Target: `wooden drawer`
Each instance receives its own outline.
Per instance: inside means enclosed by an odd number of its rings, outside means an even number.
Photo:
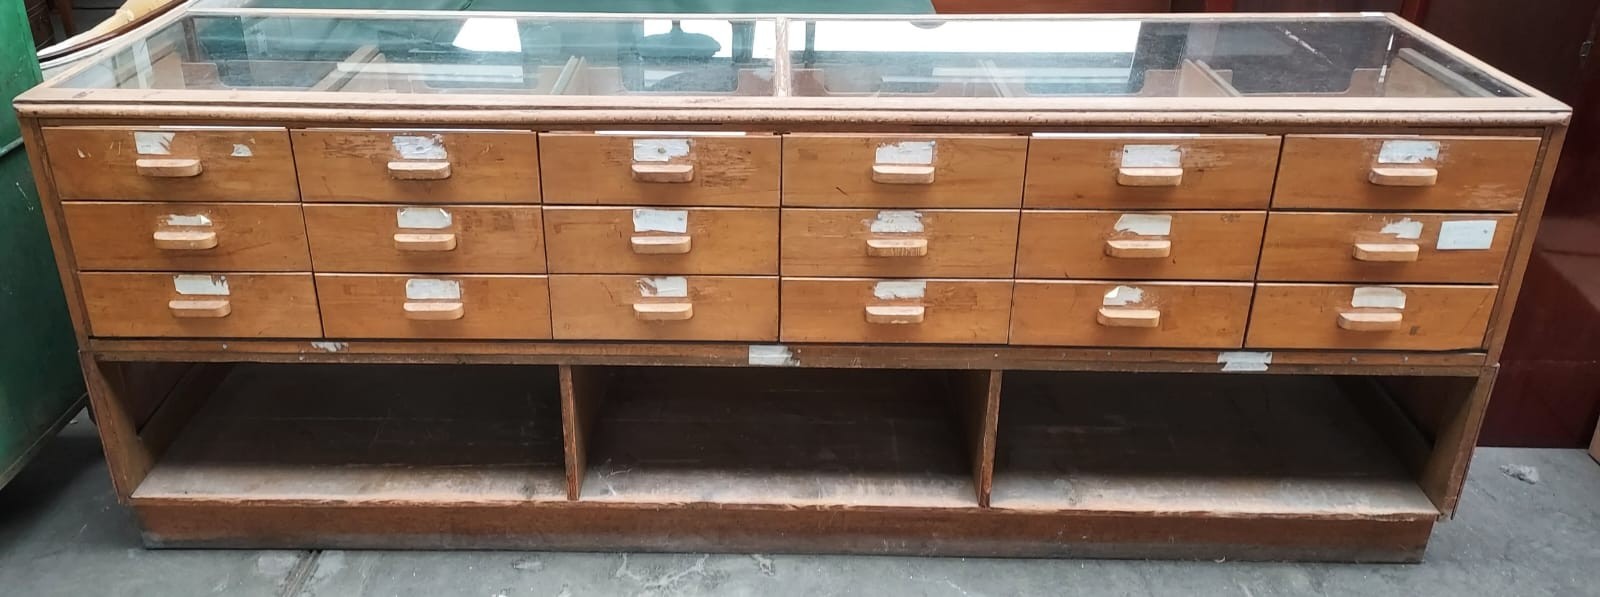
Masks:
[[[1307,213],[1273,212],[1268,221],[1258,279],[1274,281],[1342,281],[1498,283],[1517,227],[1515,215],[1471,214],[1373,213]]]
[[[782,342],[953,343],[1002,344],[1007,340],[1012,282],[1008,280],[898,280],[787,278],[782,280]]]
[[[312,257],[318,272],[440,273],[544,273],[545,265],[540,208],[532,206],[426,206],[306,204],[304,210]]]
[[[540,136],[544,157],[540,164],[546,203],[672,206],[775,206],[779,203],[780,167],[780,139],[775,135],[759,134],[669,136],[580,133],[544,133]]]
[[[1254,275],[1266,216],[1265,212],[1116,212],[1094,211],[1024,211],[1021,217],[1017,264],[1017,278],[1143,279],[1150,280],[1251,280]]]
[[[778,335],[778,279],[774,277],[689,276],[683,277],[594,276],[559,275],[550,277],[551,308],[555,339],[773,341]]]
[[[684,209],[584,207],[546,207],[544,217],[550,271],[554,273],[703,274],[776,274],[778,270],[778,209],[721,208],[690,208]]]
[[[1253,288],[1249,283],[1211,283],[1068,281],[1017,281],[1014,299],[1010,343],[1018,345],[1092,346],[1188,348],[1238,348],[1243,344]]]
[[[291,131],[302,194],[306,201],[344,202],[463,203],[537,203],[540,199],[537,136],[531,131],[372,130],[362,129],[308,129]]]
[[[1484,137],[1320,135],[1292,135],[1285,138],[1273,203],[1273,207],[1376,210],[1458,210],[1517,211],[1524,200],[1540,146],[1539,137]]]
[[[320,338],[321,330],[312,277],[310,273],[248,274],[80,273],[79,280],[91,336],[156,337]]]
[[[793,276],[928,277],[1011,278],[1016,254],[1018,213],[1014,211],[984,210],[887,210],[785,209],[783,213],[782,274]]]
[[[316,286],[326,336],[330,338],[444,338],[467,339],[549,339],[551,335],[548,283],[544,276],[435,276],[316,274]]]
[[[1481,348],[1495,302],[1497,286],[1363,286],[1336,284],[1261,284],[1257,287],[1246,346],[1257,348],[1452,350]],[[1397,292],[1403,295],[1403,307],[1395,298]],[[1357,288],[1367,295],[1357,295]]]
[[[246,127],[232,128],[163,126],[141,127],[72,127],[44,127],[43,134],[54,183],[61,199],[189,201],[299,201],[299,196],[287,130],[274,127]]]
[[[940,207],[987,208],[1016,208],[1020,203],[1028,141],[1026,137],[1006,135],[878,135],[856,134],[785,134],[783,144],[783,203],[790,206],[935,208]]]
[[[1281,138],[1258,135],[1176,135],[1036,134],[1029,144],[1025,207],[1138,209],[1265,209],[1271,197]]]
[[[63,210],[78,270],[209,271],[307,271],[311,268],[300,204],[94,202],[64,202]]]

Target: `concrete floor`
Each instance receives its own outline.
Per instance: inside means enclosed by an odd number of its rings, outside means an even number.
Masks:
[[[1579,450],[1479,449],[1458,518],[1437,528],[1425,565],[1315,565],[1212,562],[1169,562],[754,555],[328,551],[148,551],[141,548],[131,514],[115,503],[92,426],[82,416],[45,449],[38,460],[0,494],[0,595],[53,596],[349,596],[698,595],[941,595],[958,596],[1031,594],[1112,596],[1159,595],[1231,596],[1316,595],[1402,596],[1437,595],[1551,596],[1600,595],[1600,466]],[[1537,483],[1520,480],[1502,469],[1509,466],[1534,467]]]

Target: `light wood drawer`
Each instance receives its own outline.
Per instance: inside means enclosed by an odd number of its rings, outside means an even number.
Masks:
[[[223,128],[164,126],[140,127],[115,126],[99,127],[72,127],[44,127],[43,134],[55,186],[61,199],[191,201],[299,201],[299,195],[288,133],[284,128],[268,127]]]
[[[311,268],[300,204],[94,202],[64,202],[63,209],[77,267],[83,270],[205,271],[307,271]]]
[[[99,273],[79,273],[79,282],[85,305],[91,336],[156,337],[314,338],[322,336],[312,276],[308,273],[259,274],[235,274]]]
[[[1248,283],[1210,283],[1070,281],[1017,281],[1014,299],[1010,343],[1018,345],[1092,346],[1190,348],[1238,348],[1243,344],[1253,287]]]
[[[544,158],[540,161],[546,203],[672,206],[776,206],[778,202],[781,176],[780,139],[776,135],[758,134],[727,136],[637,136],[585,133],[544,133],[540,135]]]
[[[1029,142],[1025,207],[1137,209],[1261,209],[1267,206],[1271,197],[1281,138],[1274,136],[1250,135],[1157,135],[1039,134]]]
[[[1008,280],[900,280],[786,278],[782,282],[782,342],[972,343],[985,344],[1004,344],[1007,339],[1012,282]]]
[[[784,275],[797,276],[1011,278],[1016,254],[1018,212],[993,210],[884,210],[784,209],[783,213],[782,268]]]
[[[549,339],[551,335],[548,283],[544,276],[428,276],[341,274],[316,274],[316,285],[326,336],[332,338],[445,338],[468,339]]]
[[[1305,213],[1273,212],[1268,222],[1258,279],[1274,281],[1315,281],[1496,283],[1500,278],[1516,227],[1515,215],[1388,213]]]
[[[1250,280],[1254,275],[1266,216],[1265,212],[1121,212],[1092,211],[1024,211],[1021,218],[1017,268],[1018,278],[1046,278],[1180,280]]]
[[[1526,195],[1541,140],[1535,137],[1362,136],[1358,135],[1291,135],[1285,138],[1274,198],[1273,207],[1376,210],[1451,210],[1518,211]]]
[[[304,208],[311,253],[318,272],[433,273],[543,273],[546,268],[539,206],[423,206],[306,204]]]
[[[1257,287],[1246,346],[1253,348],[1453,350],[1482,348],[1498,288],[1493,286],[1362,286],[1338,284],[1261,284]],[[1397,294],[1403,295],[1403,306],[1396,300]]]
[[[306,201],[345,202],[463,203],[537,203],[540,199],[537,135],[529,131],[368,130],[361,129],[308,129],[291,131],[302,194]]]
[[[544,214],[550,272],[557,273],[582,273],[771,275],[778,273],[778,209],[722,208],[662,208],[546,207]]]
[[[878,135],[856,134],[785,134],[783,144],[783,204],[790,206],[832,207],[975,208],[1016,208],[1020,203],[1028,141],[1026,137],[1006,135]]]
[[[773,277],[692,276],[678,277],[556,275],[549,278],[554,337],[558,339],[631,340],[690,340],[773,341],[778,335],[778,279]]]

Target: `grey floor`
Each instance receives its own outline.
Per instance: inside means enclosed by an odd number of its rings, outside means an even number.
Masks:
[[[1580,450],[1479,449],[1458,518],[1437,527],[1426,563],[1419,565],[1318,565],[1217,562],[1166,562],[755,555],[326,551],[148,551],[141,548],[131,515],[115,503],[91,423],[80,417],[41,453],[40,458],[0,494],[0,595],[33,596],[402,596],[758,595],[769,597],[796,595],[1175,595],[1264,597],[1276,595],[1349,595],[1414,597],[1424,595],[1565,596],[1600,595],[1600,467]]]

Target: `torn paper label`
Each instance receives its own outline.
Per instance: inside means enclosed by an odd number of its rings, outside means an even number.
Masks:
[[[347,342],[325,341],[315,341],[310,343],[311,347],[325,352],[336,353],[346,350],[349,346]]]
[[[1221,369],[1222,372],[1263,372],[1268,370],[1272,360],[1273,352],[1259,352],[1234,351],[1218,353],[1217,362],[1223,365]]]
[[[892,165],[933,165],[935,157],[935,141],[906,141],[880,144],[877,148],[875,154],[875,164]]]
[[[900,210],[879,211],[874,219],[870,223],[869,228],[872,233],[920,233],[924,231],[921,212],[916,211]]]
[[[431,135],[397,135],[392,138],[392,145],[399,157],[408,160],[442,160],[447,159],[447,152],[441,136],[437,134]]]
[[[687,232],[688,210],[634,209],[632,213],[633,227],[633,232],[659,232],[683,234]]]
[[[1404,309],[1406,302],[1406,297],[1403,291],[1398,288],[1390,287],[1359,287],[1353,290],[1351,307],[1362,308]]]
[[[145,131],[136,131],[134,135],[136,152],[141,155],[171,155],[171,146],[176,133],[170,132]]]
[[[246,144],[234,144],[230,155],[233,157],[253,157],[253,152]]]
[[[195,275],[175,275],[174,280],[174,289],[180,295],[225,296],[230,294],[228,283],[225,276]]]
[[[1125,145],[1122,152],[1121,167],[1130,168],[1180,168],[1182,164],[1180,147],[1176,145]]]
[[[1416,221],[1409,218],[1402,218],[1401,220],[1386,223],[1380,231],[1383,234],[1392,236],[1398,239],[1409,240],[1415,240],[1420,238],[1422,234],[1424,226],[1422,222]]]
[[[1118,232],[1126,232],[1142,236],[1169,236],[1171,232],[1172,215],[1123,214],[1119,217],[1114,226],[1114,230]]]
[[[1438,240],[1436,246],[1436,250],[1486,250],[1492,247],[1497,225],[1495,220],[1461,220],[1441,223]]]
[[[748,351],[748,364],[752,366],[796,366],[798,363],[789,347],[782,345],[750,345]]]
[[[1382,143],[1377,160],[1378,164],[1420,164],[1438,161],[1441,145],[1435,141],[1413,140],[1390,140]]]
[[[199,214],[192,215],[170,214],[163,218],[164,225],[172,227],[205,227],[212,226],[213,222],[208,216]]]
[[[1143,302],[1143,290],[1138,288],[1129,286],[1118,286],[1105,293],[1103,299],[1102,306],[1118,306],[1137,305]]]
[[[678,158],[683,158],[689,155],[691,151],[691,140],[682,138],[656,139],[632,139],[632,157],[634,162],[670,162]]]
[[[880,281],[875,284],[873,292],[875,298],[882,300],[893,300],[920,299],[924,298],[926,290],[926,280],[893,280],[891,281]]]
[[[456,280],[420,278],[407,279],[405,288],[406,298],[410,300],[458,300],[462,297],[460,282]]]
[[[453,220],[451,213],[441,208],[429,208],[406,207],[398,209],[396,213],[397,227],[407,229],[446,229],[452,226]]]
[[[640,278],[637,282],[641,296],[647,298],[685,298],[689,295],[686,277],[654,277],[652,278]]]

